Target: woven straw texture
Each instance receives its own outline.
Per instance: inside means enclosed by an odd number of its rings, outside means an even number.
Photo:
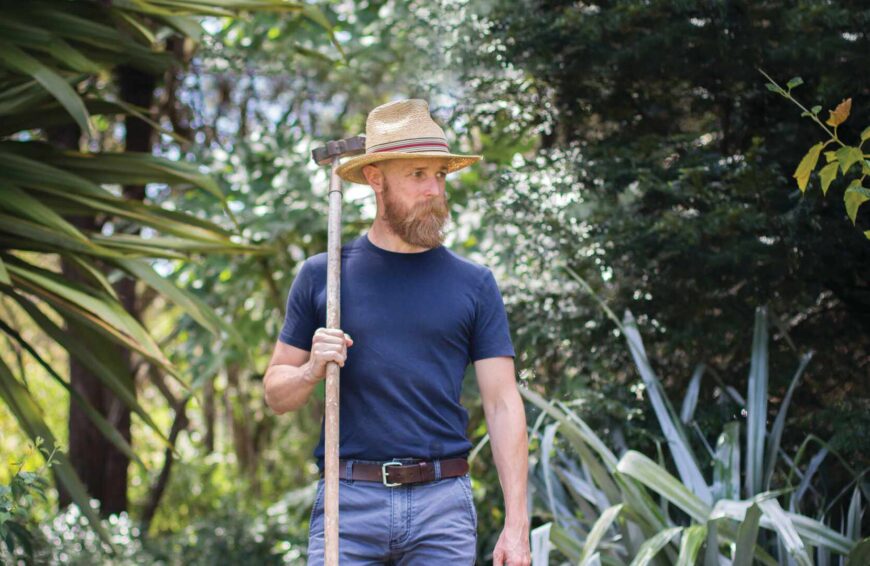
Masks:
[[[407,99],[387,103],[377,107],[370,112],[366,121],[366,153],[349,159],[338,167],[337,174],[345,181],[362,184],[368,184],[361,170],[365,165],[389,159],[409,159],[425,157],[447,158],[448,173],[464,168],[482,159],[482,155],[466,155],[450,153],[444,131],[431,119],[427,101],[420,99]]]

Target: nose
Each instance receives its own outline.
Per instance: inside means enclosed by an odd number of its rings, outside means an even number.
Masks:
[[[433,178],[426,183],[423,194],[427,197],[433,197],[439,195],[442,191],[441,187],[437,179]]]

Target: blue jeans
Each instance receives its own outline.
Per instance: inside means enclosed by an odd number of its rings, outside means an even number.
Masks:
[[[477,514],[472,496],[470,475],[442,478],[440,474],[440,462],[435,460],[436,479],[432,481],[388,487],[381,482],[339,479],[339,563],[343,566],[377,565],[408,566],[423,564],[462,566],[475,564],[477,540]],[[324,558],[324,478],[320,477],[310,517],[307,566],[322,566]],[[372,462],[368,460],[350,460],[349,467],[355,462]]]

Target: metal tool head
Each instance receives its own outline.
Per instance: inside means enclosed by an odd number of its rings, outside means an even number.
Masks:
[[[365,135],[358,135],[353,137],[337,140],[330,141],[324,146],[319,147],[312,150],[312,156],[315,162],[319,165],[327,165],[337,158],[365,153]]]

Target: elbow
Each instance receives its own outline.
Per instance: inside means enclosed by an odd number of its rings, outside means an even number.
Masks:
[[[264,400],[266,405],[274,414],[279,415],[286,413],[289,409],[282,404],[280,400],[276,395],[274,387],[271,387],[268,371],[263,380]]]
[[[286,411],[281,408],[271,397],[267,392],[264,397],[265,403],[268,408],[276,415],[280,415],[285,413]]]
[[[293,407],[284,400],[277,398],[275,392],[266,387],[264,394],[264,402],[275,415],[282,415],[288,412],[295,410],[296,407]]]
[[[270,390],[266,387],[264,393],[264,401],[266,405],[274,414],[278,415],[283,414],[283,412],[274,399],[274,395],[270,394]]]

